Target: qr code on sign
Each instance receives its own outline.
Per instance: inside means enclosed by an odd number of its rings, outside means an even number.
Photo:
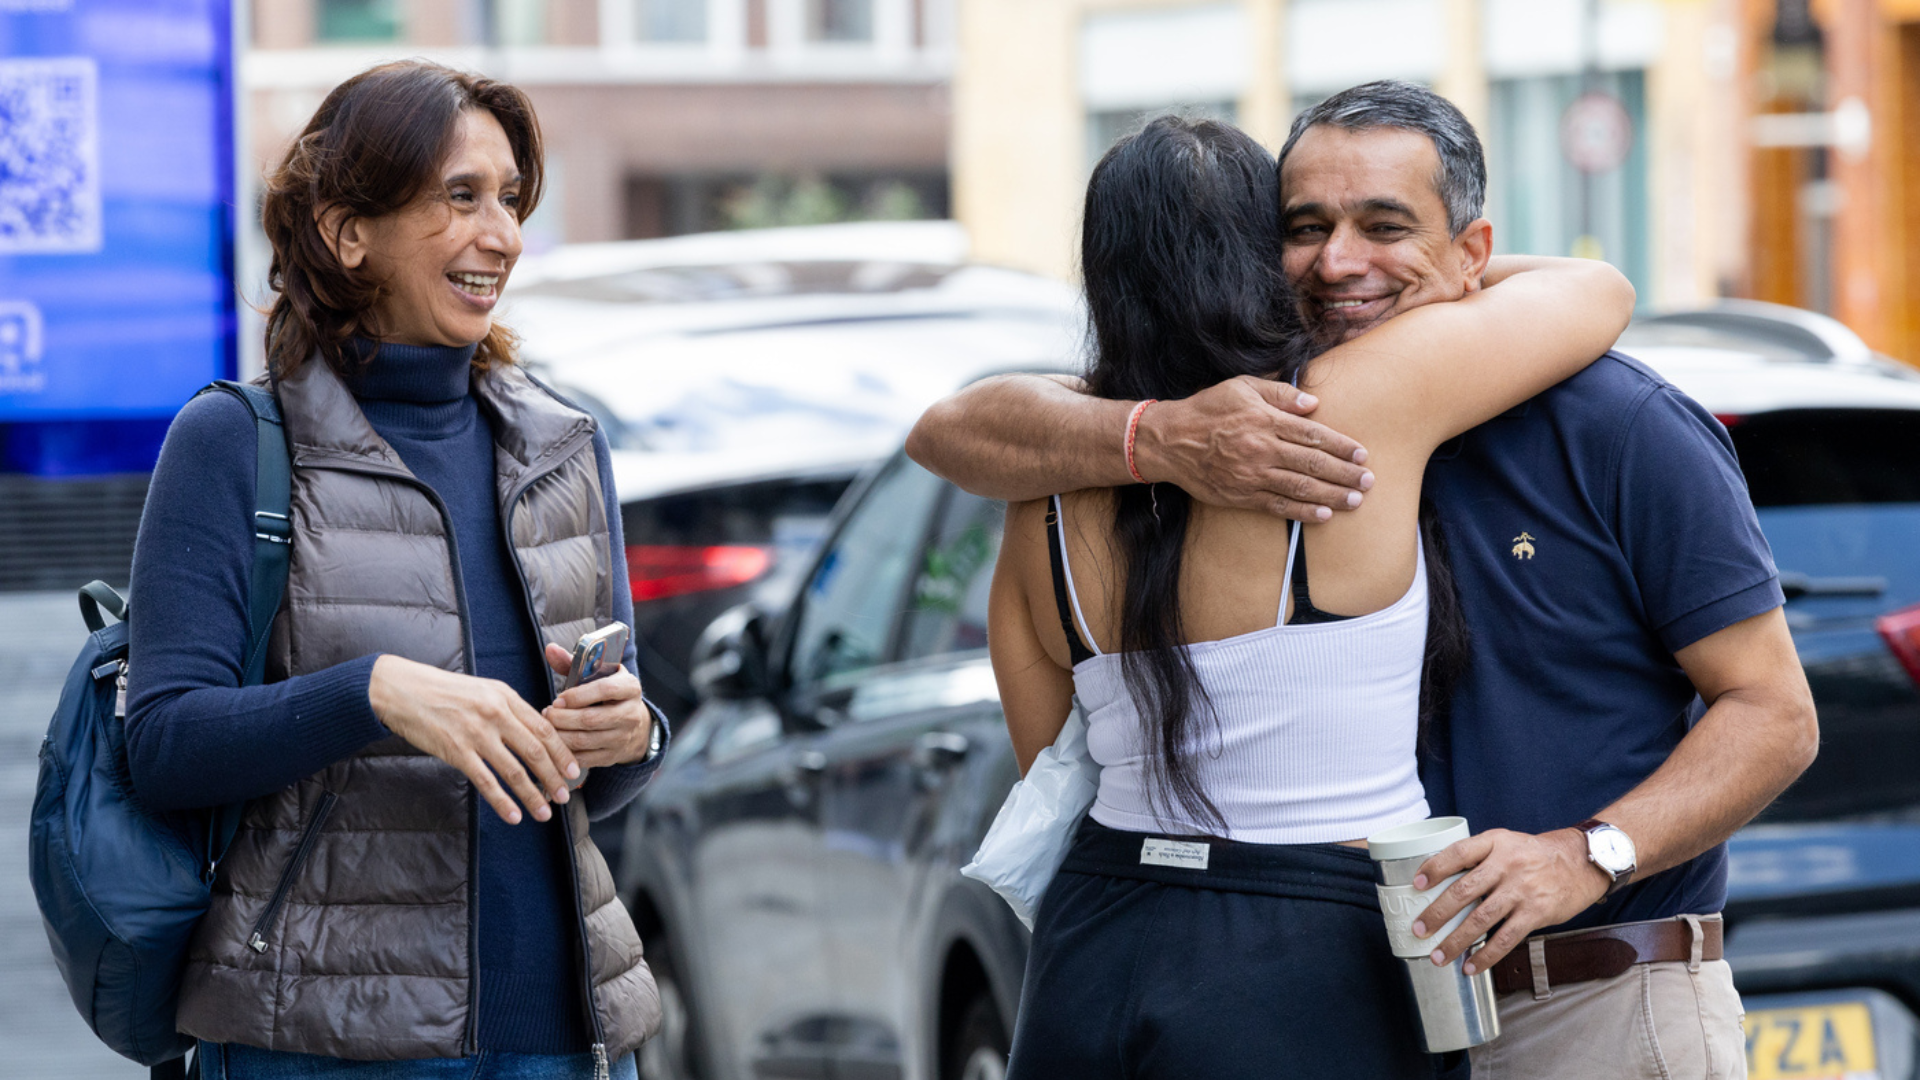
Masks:
[[[0,254],[89,252],[100,249],[102,241],[97,135],[97,70],[91,58],[21,58],[0,60]]]

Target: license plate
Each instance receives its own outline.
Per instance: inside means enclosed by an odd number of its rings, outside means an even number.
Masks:
[[[1744,1021],[1749,1080],[1879,1080],[1871,1017],[1867,1005],[1858,1001],[1750,1011]]]

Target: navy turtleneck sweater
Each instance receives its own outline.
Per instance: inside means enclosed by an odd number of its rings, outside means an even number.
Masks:
[[[252,798],[276,791],[390,734],[373,714],[367,691],[375,655],[262,687],[241,687],[253,544],[255,429],[246,407],[228,395],[208,394],[191,401],[171,426],[153,476],[135,550],[130,600],[133,620],[127,732],[130,771],[141,795],[159,809],[199,807]],[[497,505],[492,424],[468,389],[472,348],[387,346],[348,383],[366,416],[412,472],[440,496],[449,512],[476,650],[477,676],[504,681],[538,710],[551,700],[536,629],[514,570]],[[561,821],[508,825],[482,803],[476,845],[480,1048],[537,1055],[579,1053],[588,1048],[572,888]],[[615,618],[633,625],[619,513],[604,434],[594,440],[613,547]],[[582,792],[594,817],[603,817],[631,801],[653,765],[593,769]]]

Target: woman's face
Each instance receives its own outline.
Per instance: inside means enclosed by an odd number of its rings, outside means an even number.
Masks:
[[[461,114],[455,142],[437,177],[405,208],[381,217],[348,220],[333,247],[343,264],[383,282],[386,289],[374,309],[382,339],[396,344],[462,346],[481,341],[491,329],[491,313],[523,248],[517,208],[522,180],[507,135],[491,112],[473,108]],[[337,219],[323,214],[322,230],[332,240]]]

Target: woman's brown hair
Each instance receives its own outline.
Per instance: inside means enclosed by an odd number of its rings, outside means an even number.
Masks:
[[[483,108],[496,118],[507,135],[521,179],[516,215],[523,223],[539,202],[542,187],[543,147],[536,117],[527,95],[508,84],[420,60],[381,64],[342,83],[329,94],[267,181],[262,213],[264,229],[273,252],[268,281],[276,293],[266,319],[266,357],[276,378],[290,374],[316,352],[336,371],[346,375],[350,362],[342,346],[350,336],[382,337],[373,309],[383,285],[343,267],[321,235],[320,212],[333,207],[345,208],[347,218],[376,218],[402,209],[438,181],[437,172],[455,144],[462,112]],[[512,363],[516,341],[511,332],[496,321],[474,355],[476,366]]]

